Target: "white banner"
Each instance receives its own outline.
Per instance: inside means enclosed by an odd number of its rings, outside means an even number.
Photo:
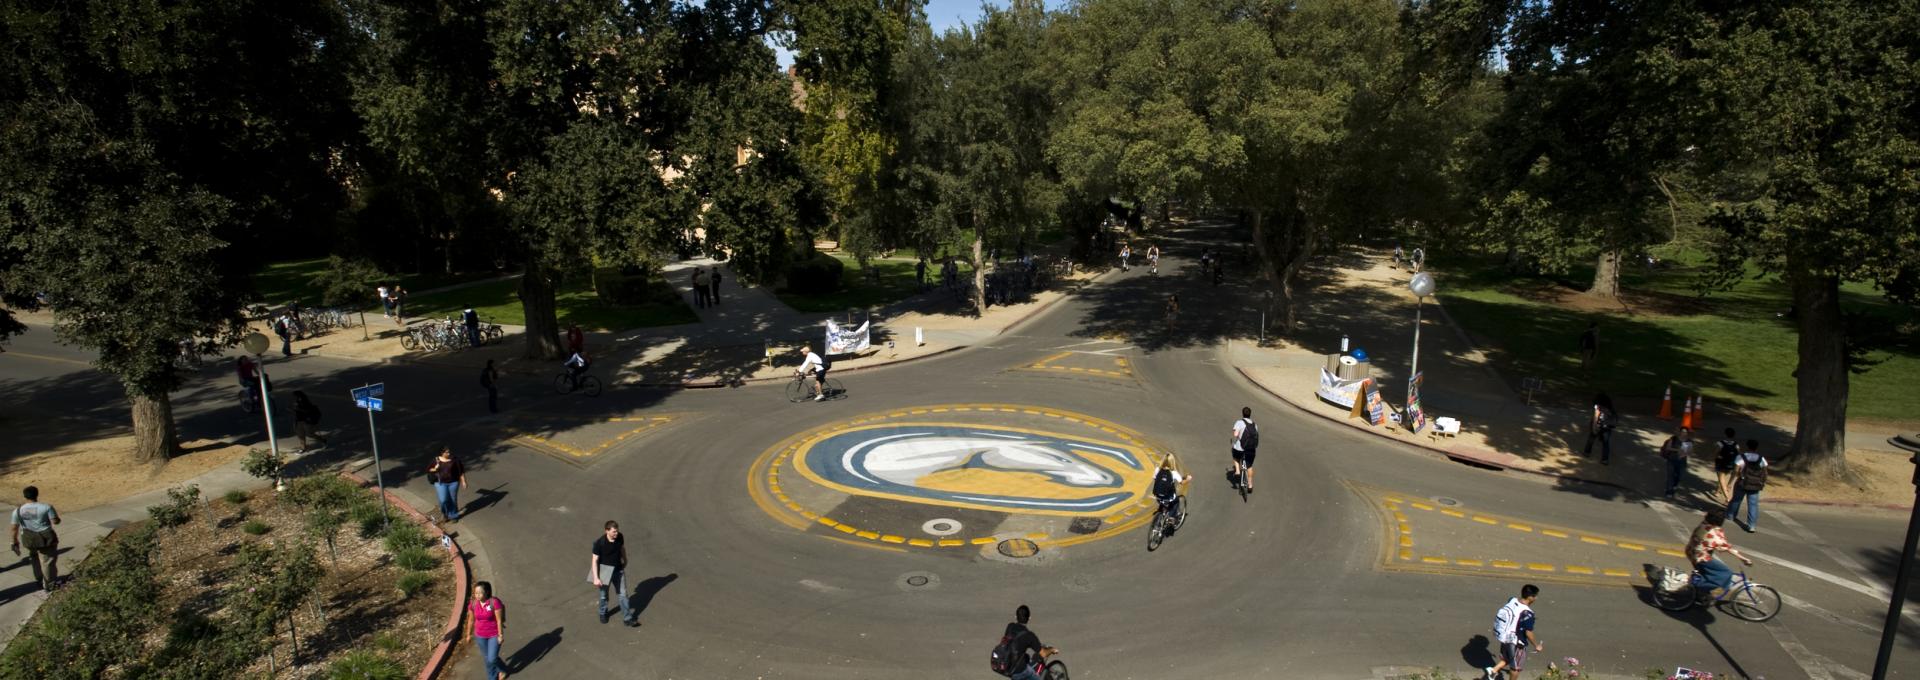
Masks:
[[[1336,405],[1351,409],[1357,397],[1358,389],[1365,379],[1356,379],[1350,380],[1338,378],[1323,367],[1320,371],[1320,380],[1316,395],[1323,400]]]
[[[825,355],[847,354],[867,350],[870,346],[870,321],[864,322],[857,328],[849,330],[842,327],[830,319],[826,323]]]

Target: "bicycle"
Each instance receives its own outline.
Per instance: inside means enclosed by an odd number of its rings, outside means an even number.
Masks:
[[[556,391],[561,394],[569,394],[576,391],[582,392],[591,397],[598,397],[602,391],[602,384],[599,379],[589,374],[582,373],[576,380],[567,372],[563,371],[556,376],[555,383]]]
[[[1653,592],[1655,604],[1664,610],[1678,612],[1697,606],[1715,606],[1723,608],[1734,617],[1753,622],[1768,621],[1778,614],[1782,606],[1782,598],[1773,587],[1750,581],[1743,569],[1738,574],[1734,583],[1717,597],[1706,598],[1694,583],[1691,574],[1686,575],[1683,585],[1676,587],[1662,587],[1662,583],[1656,583]],[[1677,575],[1681,572],[1667,570]]]
[[[1184,493],[1168,504],[1162,504],[1156,511],[1151,521],[1147,546],[1149,553],[1158,549],[1167,534],[1176,532],[1183,527],[1188,515],[1186,508],[1186,499]],[[1172,512],[1168,511],[1169,505],[1173,508]]]
[[[1043,660],[1044,665],[1036,664],[1041,680],[1069,680],[1067,668],[1063,661],[1055,660]],[[1057,656],[1057,650],[1050,656]]]
[[[794,403],[813,399],[815,395],[810,388],[808,383],[812,381],[812,375],[798,374],[788,385],[786,389],[786,396],[789,402]],[[846,391],[839,380],[830,377],[825,380],[824,393],[829,401],[844,397]]]

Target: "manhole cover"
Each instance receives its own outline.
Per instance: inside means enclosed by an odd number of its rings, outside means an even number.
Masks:
[[[958,533],[962,528],[962,524],[956,520],[944,518],[940,518],[926,521],[922,527],[923,531],[931,535],[944,537]]]
[[[1081,517],[1073,519],[1068,529],[1070,533],[1079,534],[1091,534],[1097,532],[1103,522],[1102,518],[1094,517]]]
[[[1006,557],[1023,558],[1030,557],[1038,553],[1038,545],[1032,540],[1016,538],[1001,541],[997,546],[998,552]]]
[[[940,584],[940,579],[938,575],[930,572],[922,571],[904,573],[896,579],[896,586],[905,591],[911,592],[929,590],[938,588]]]
[[[1448,497],[1441,496],[1431,497],[1431,501],[1443,506],[1454,507],[1462,504],[1459,500]]]

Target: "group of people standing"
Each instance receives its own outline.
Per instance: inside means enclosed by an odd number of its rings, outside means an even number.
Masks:
[[[1717,479],[1718,502],[1725,503],[1724,514],[1737,518],[1739,507],[1746,506],[1745,530],[1752,532],[1757,521],[1759,498],[1767,483],[1770,463],[1759,451],[1759,440],[1750,438],[1742,442],[1737,437],[1734,428],[1724,428],[1724,437],[1716,442],[1712,463]],[[1699,446],[1692,428],[1681,426],[1661,444],[1657,451],[1665,469],[1664,497],[1675,498],[1687,478],[1690,462]],[[1594,444],[1600,444],[1600,462],[1604,465],[1610,464],[1611,438],[1618,424],[1619,416],[1610,397],[1601,392],[1593,400],[1589,414],[1588,435],[1581,456],[1592,457]]]
[[[385,317],[394,319],[400,325],[405,325],[404,316],[404,308],[405,300],[409,293],[401,286],[397,284],[390,286],[382,285],[377,288],[377,293],[382,304]]]
[[[690,279],[690,284],[695,296],[695,303],[697,307],[702,308],[719,305],[720,301],[720,287],[723,277],[720,266],[705,268],[694,267]]]

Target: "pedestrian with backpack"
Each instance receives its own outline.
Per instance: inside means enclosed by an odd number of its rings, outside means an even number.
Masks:
[[[1758,440],[1748,439],[1743,453],[1736,458],[1733,474],[1735,484],[1732,498],[1728,503],[1725,515],[1738,521],[1738,510],[1743,500],[1746,500],[1746,520],[1742,526],[1749,533],[1755,533],[1761,492],[1766,484],[1769,464],[1767,460],[1758,453]]]
[[[1730,501],[1732,497],[1733,474],[1736,462],[1740,454],[1739,446],[1734,428],[1725,428],[1724,438],[1718,441],[1714,464],[1720,491],[1719,500]]]
[[[1023,604],[1016,609],[1016,620],[1008,624],[998,645],[993,649],[990,659],[990,668],[999,674],[1017,680],[1040,680],[1046,659],[1059,651],[1055,648],[1044,646],[1028,626],[1031,615],[1029,607]]]
[[[1594,398],[1589,420],[1589,433],[1582,456],[1587,457],[1591,456],[1594,443],[1598,441],[1601,445],[1601,453],[1600,462],[1604,465],[1610,465],[1611,436],[1616,425],[1617,416],[1610,398],[1606,393],[1599,393]]]
[[[1667,471],[1664,496],[1670,498],[1674,496],[1685,477],[1688,461],[1692,455],[1695,445],[1691,429],[1683,426],[1677,433],[1666,440],[1660,448],[1660,455],[1667,463]]]
[[[1231,453],[1234,464],[1234,473],[1237,484],[1249,494],[1253,491],[1252,471],[1259,440],[1258,429],[1251,417],[1251,407],[1242,407],[1241,418],[1235,421],[1232,431]]]
[[[304,392],[296,390],[294,394],[293,415],[296,426],[296,434],[301,446],[295,453],[305,454],[308,450],[310,440],[318,442],[320,446],[326,446],[327,440],[316,433],[321,417],[320,411]]]

